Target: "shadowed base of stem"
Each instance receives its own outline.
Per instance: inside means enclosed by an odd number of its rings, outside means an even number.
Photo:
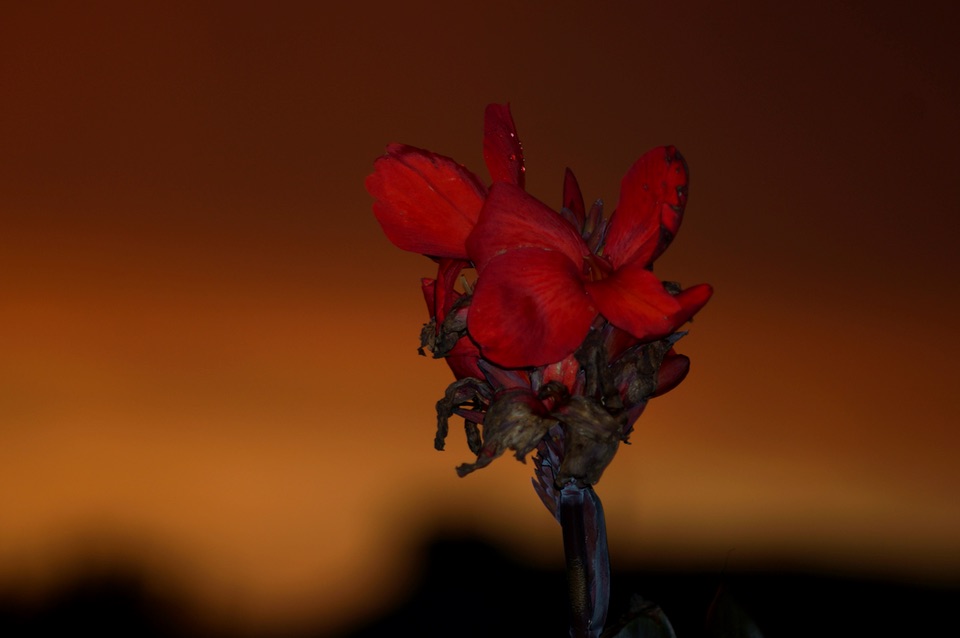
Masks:
[[[601,503],[591,486],[582,487],[571,481],[560,492],[559,517],[562,529],[570,600],[570,638],[598,638],[606,621],[610,591],[610,566],[604,517]]]

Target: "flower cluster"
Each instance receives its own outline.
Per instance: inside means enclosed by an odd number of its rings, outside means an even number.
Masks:
[[[563,179],[563,207],[557,212],[526,192],[523,151],[508,105],[490,104],[485,111],[483,156],[492,181],[489,185],[451,158],[406,145],[392,144],[376,162],[365,186],[374,199],[373,211],[389,240],[400,248],[428,256],[438,264],[437,278],[421,281],[430,319],[421,333],[421,347],[446,360],[456,378],[438,405],[437,448],[442,450],[450,416],[464,417],[468,442],[478,460],[458,467],[460,476],[484,466],[510,448],[520,460],[537,448],[537,488],[549,508],[558,488],[568,483],[595,484],[649,399],[675,387],[687,373],[690,361],[673,348],[683,333],[677,331],[707,303],[713,291],[706,283],[683,289],[676,283],[658,280],[651,267],[677,234],[687,199],[688,171],[682,155],[672,146],[654,148],[640,157],[623,177],[618,205],[608,218],[599,200],[587,209],[575,176],[568,168]],[[475,268],[476,280],[467,282],[463,272]]]

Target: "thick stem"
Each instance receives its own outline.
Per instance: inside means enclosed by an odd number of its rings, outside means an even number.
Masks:
[[[605,524],[601,502],[591,486],[581,487],[570,481],[561,491],[559,517],[562,528],[570,598],[570,638],[598,638],[605,624],[609,601],[610,567]]]

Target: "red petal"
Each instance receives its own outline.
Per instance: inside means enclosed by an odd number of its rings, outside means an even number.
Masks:
[[[639,343],[635,337],[623,329],[610,325],[607,329],[609,332],[605,344],[610,361],[614,361],[620,357],[627,349]]]
[[[437,285],[435,291],[435,314],[438,324],[443,322],[457,298],[461,296],[455,289],[457,278],[464,268],[468,266],[469,262],[458,259],[440,259],[438,268]]]
[[[440,257],[466,258],[465,242],[479,215],[485,194],[485,188],[475,175],[449,158],[405,145],[393,144],[388,147],[386,154],[375,161],[373,173],[367,177],[365,184],[368,191],[375,199],[373,210],[389,240],[403,250]]]
[[[568,167],[565,170],[563,190],[563,207],[571,211],[578,222],[581,229],[585,219],[586,212],[585,205],[581,190],[574,174]]]
[[[677,317],[678,327],[692,318],[709,300],[712,296],[713,292],[713,288],[708,284],[698,284],[682,291],[674,297],[681,306],[681,310]]]
[[[535,198],[513,184],[498,182],[491,187],[477,224],[467,240],[467,250],[478,271],[482,272],[492,258],[506,251],[522,248],[537,248],[550,251],[559,251],[569,260],[579,265],[589,252],[584,242],[572,226],[557,213]]]
[[[503,367],[539,366],[561,361],[580,345],[598,312],[583,288],[578,266],[561,253],[533,248],[524,248],[510,251],[490,261],[478,280],[468,315],[468,332],[480,346],[484,357]]]
[[[690,361],[687,356],[675,353],[671,348],[663,360],[657,374],[657,386],[651,398],[665,394],[679,385],[689,372]]]
[[[596,302],[601,314],[616,326],[628,332],[639,340],[651,340],[671,334],[677,328],[677,316],[681,309],[680,303],[665,290],[662,283],[654,274],[637,263],[623,267],[607,278],[585,284],[588,293]]]
[[[478,366],[480,355],[480,351],[472,341],[467,337],[462,337],[446,356],[445,359],[456,379],[461,379],[467,377],[472,377],[480,379],[484,378],[483,372]]]
[[[421,278],[421,287],[425,302],[427,306],[429,316],[432,318],[436,316],[436,305],[435,301],[436,291],[436,280],[428,278]]]
[[[545,385],[551,381],[558,381],[564,385],[571,393],[575,392],[578,377],[581,367],[575,355],[572,353],[562,360],[544,367],[541,383]]]
[[[688,174],[685,160],[673,146],[653,148],[636,161],[622,180],[620,198],[617,208],[611,219],[605,246],[605,253],[615,268],[634,261],[647,265],[663,252],[678,231],[687,199]]]
[[[523,188],[525,171],[522,148],[508,105],[490,104],[485,109],[483,153],[485,161],[493,182],[508,182]]]

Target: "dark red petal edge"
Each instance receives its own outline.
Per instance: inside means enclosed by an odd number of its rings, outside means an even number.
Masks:
[[[525,182],[525,170],[522,147],[508,104],[490,104],[485,109],[483,151],[484,159],[493,182],[508,182],[524,188]]]
[[[584,200],[581,189],[575,176],[571,169],[567,168],[565,170],[563,190],[563,207],[572,213],[577,223],[576,229],[579,233],[583,228],[586,212]]]
[[[639,158],[630,168],[621,183],[620,198],[616,210],[612,216],[606,239],[605,254],[616,267],[637,261],[647,266],[664,251],[678,231],[687,200],[688,182],[688,173],[685,161],[673,145],[652,149]]]

